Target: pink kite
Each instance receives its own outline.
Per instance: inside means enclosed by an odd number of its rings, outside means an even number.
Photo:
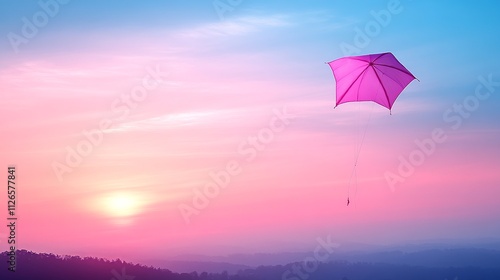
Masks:
[[[335,60],[328,63],[332,69],[336,82],[336,106],[343,103],[358,101],[372,101],[381,105],[391,110],[396,99],[407,85],[416,78],[396,59],[391,52],[386,53],[346,57]]]

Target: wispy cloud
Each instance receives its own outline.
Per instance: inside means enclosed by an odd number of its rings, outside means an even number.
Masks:
[[[346,17],[345,15],[339,14],[335,12],[323,10],[316,10],[314,11],[308,11],[298,14],[294,17],[302,19],[299,21],[309,24],[320,26],[322,30],[330,31],[334,31],[342,29],[353,26],[362,20],[352,17]]]
[[[219,111],[193,111],[191,112],[183,112],[170,114],[139,120],[126,122],[119,124],[114,127],[105,130],[105,133],[112,133],[136,131],[139,130],[144,131],[148,130],[169,129],[180,127],[198,125],[209,122],[213,122],[219,119],[223,119],[225,115]]]
[[[269,113],[266,107],[262,107],[257,105],[249,105],[245,107],[219,109],[209,108],[211,109],[200,110],[187,108],[158,116],[144,117],[139,116],[135,119],[119,123],[103,132],[108,133],[121,133],[145,131],[175,130],[177,129],[197,127],[200,129],[205,129],[208,127],[214,128],[233,127],[251,127],[255,125],[258,114],[265,115]]]
[[[282,27],[291,25],[291,23],[286,16],[280,15],[274,15],[270,16],[247,16],[221,22],[211,23],[204,24],[196,27],[180,31],[180,35],[184,37],[198,38],[202,38],[218,36],[234,36],[241,35],[262,30],[263,28],[276,27]]]

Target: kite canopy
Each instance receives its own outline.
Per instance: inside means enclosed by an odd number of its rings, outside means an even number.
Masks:
[[[388,52],[386,53],[346,57],[335,60],[328,63],[332,69],[336,82],[336,106],[343,103],[358,101],[373,101],[391,110],[396,99],[407,85],[416,78],[396,59],[392,53]]]

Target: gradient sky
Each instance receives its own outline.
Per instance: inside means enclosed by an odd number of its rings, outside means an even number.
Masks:
[[[11,35],[21,36],[25,18],[32,22],[35,14],[43,21],[43,8],[35,1],[0,1],[0,89],[1,166],[16,165],[18,170],[18,247],[36,251],[134,259],[140,256],[166,257],[184,253],[219,254],[313,250],[317,238],[328,235],[341,244],[352,242],[382,244],[431,240],[472,240],[499,236],[500,164],[499,92],[500,70],[499,3],[495,1],[468,2],[458,1],[286,1],[246,0],[218,14],[213,1],[141,1],[92,1],[74,0],[58,6],[37,31],[32,33],[14,48]],[[341,46],[357,44],[357,54],[392,52],[420,81],[412,82],[394,104],[391,116],[385,108],[367,103],[348,103],[335,108],[335,81],[327,62],[346,55]],[[435,129],[442,129],[446,137],[413,173],[391,189],[385,177],[388,171],[397,175],[401,157],[407,159],[418,148],[414,141],[429,138]],[[186,222],[178,207],[192,206],[193,195],[212,181],[210,172],[219,172],[235,161],[242,170]],[[94,131],[104,119],[113,124],[102,132],[102,140],[77,164],[59,178],[53,166],[66,163],[68,151],[87,141],[82,131]],[[144,77],[159,69],[164,81],[146,93],[143,99],[127,107],[122,99],[141,87]],[[366,123],[368,127],[357,170],[357,186],[350,187],[351,206],[345,206],[357,142]],[[269,126],[277,111],[287,111],[293,118],[269,136]],[[394,5],[397,9],[386,22],[376,23],[376,15]],[[247,141],[260,133],[268,141],[254,150]],[[1,250],[7,250],[5,227],[0,232]],[[465,117],[452,110],[466,101]],[[483,87],[479,78],[494,80],[493,87]],[[477,89],[488,96],[480,100],[474,96]],[[359,45],[359,29],[368,37]],[[1,198],[1,209],[6,209],[6,198]]]

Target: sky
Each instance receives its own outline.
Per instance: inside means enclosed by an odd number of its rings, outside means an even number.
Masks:
[[[430,1],[271,1],[255,0],[227,1],[24,1],[4,0],[0,11],[1,167],[16,166],[16,247],[34,251],[128,259],[147,256],[168,257],[184,254],[224,255],[234,253],[279,252],[315,249],[317,238],[328,236],[337,243],[389,244],[443,240],[462,242],[499,237],[500,229],[498,205],[500,198],[500,129],[499,125],[500,57],[498,2]],[[390,115],[388,109],[370,102],[340,104],[335,110],[335,81],[327,62],[341,57],[391,51],[418,79],[409,84],[396,101]],[[0,230],[0,250],[8,250],[6,227]],[[7,209],[7,194],[2,192],[1,209]],[[356,157],[358,161],[355,176],[351,176]]]

